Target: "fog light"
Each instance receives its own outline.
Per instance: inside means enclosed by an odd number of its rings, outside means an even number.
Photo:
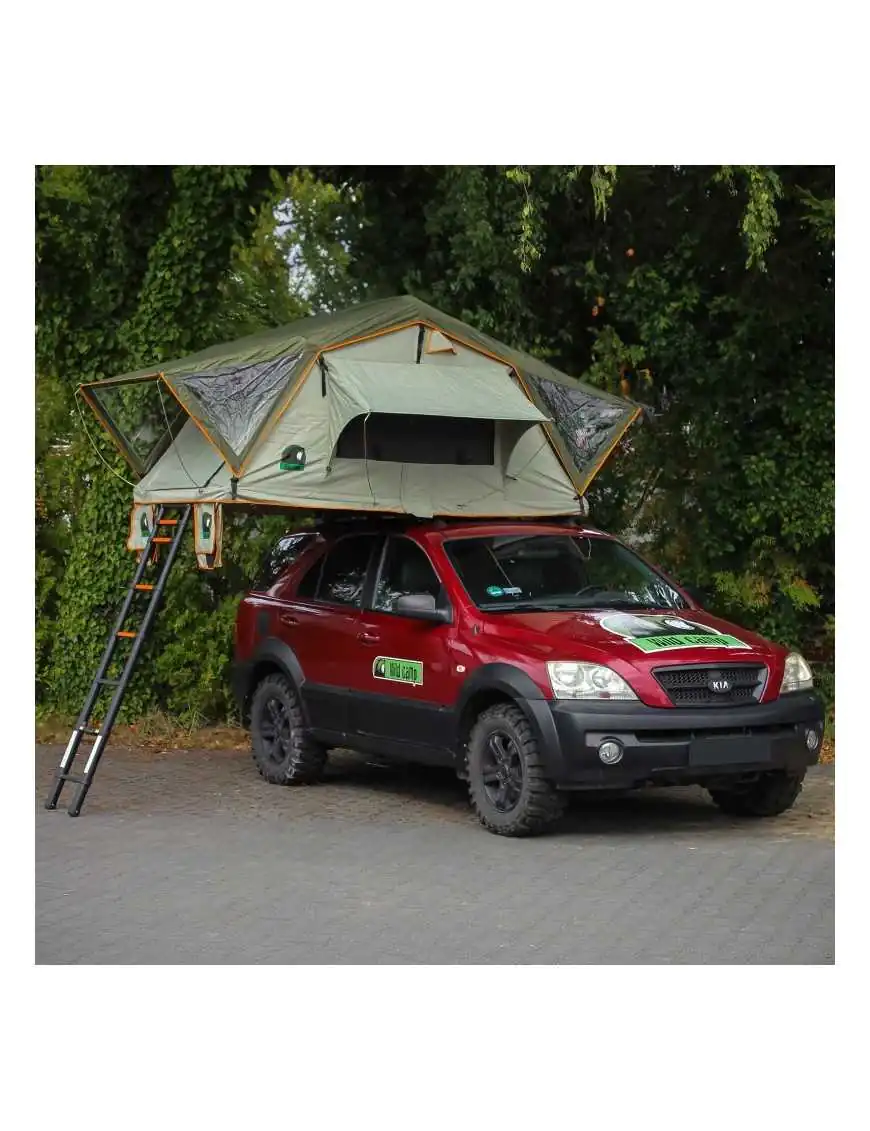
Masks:
[[[613,739],[606,739],[599,744],[598,751],[598,755],[601,761],[606,765],[614,765],[621,761],[623,754],[623,750],[621,744],[617,741]]]
[[[806,745],[809,751],[815,751],[819,744],[819,736],[814,729],[809,729],[806,734]]]

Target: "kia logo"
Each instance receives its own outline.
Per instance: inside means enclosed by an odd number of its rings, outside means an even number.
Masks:
[[[731,689],[731,685],[730,681],[724,678],[711,678],[708,685],[710,690],[716,693],[728,693]]]

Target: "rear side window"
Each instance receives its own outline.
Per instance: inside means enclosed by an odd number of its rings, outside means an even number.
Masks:
[[[285,536],[270,550],[262,564],[254,586],[255,591],[265,592],[274,585],[289,566],[293,565],[310,546],[316,535],[312,532],[305,532]]]
[[[312,599],[316,598],[317,590],[324,559],[321,554],[303,576],[297,588],[296,593],[299,598],[303,598]]]
[[[391,612],[397,599],[404,595],[425,593],[430,594],[437,600],[441,590],[441,583],[427,556],[419,546],[407,538],[391,538],[375,592],[374,609],[383,612]]]
[[[371,555],[377,539],[371,535],[355,535],[340,540],[328,551],[325,558],[315,562],[303,578],[297,591],[298,596],[312,598],[329,603],[360,607]]]

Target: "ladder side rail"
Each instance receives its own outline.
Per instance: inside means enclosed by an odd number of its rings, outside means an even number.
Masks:
[[[119,685],[115,691],[97,737],[88,755],[83,772],[83,779],[68,810],[69,816],[78,816],[103,753],[146,638],[157,612],[168,577],[182,540],[191,512],[189,505],[183,512],[175,529],[175,533],[142,621],[125,664]]]

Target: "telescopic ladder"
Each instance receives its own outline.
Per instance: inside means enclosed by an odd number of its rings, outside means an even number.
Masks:
[[[69,782],[79,786],[67,811],[71,817],[78,816],[91,785],[144,644],[154,621],[166,583],[193,509],[189,505],[177,508],[159,507],[151,530],[122,603],[92,684],[57,770],[52,788],[45,801],[45,809],[55,810],[64,786]],[[93,726],[92,718],[98,699],[105,688],[114,688],[108,708],[99,724]],[[119,649],[122,665],[118,678],[108,678],[108,671]],[[82,773],[73,773],[78,753],[86,757]],[[141,617],[137,626],[126,626],[130,616]],[[80,751],[82,740],[92,739],[92,744]],[[168,548],[165,557],[160,561],[161,547]],[[172,509],[177,513],[171,517],[166,513]],[[144,601],[136,600],[140,594],[144,595]]]

